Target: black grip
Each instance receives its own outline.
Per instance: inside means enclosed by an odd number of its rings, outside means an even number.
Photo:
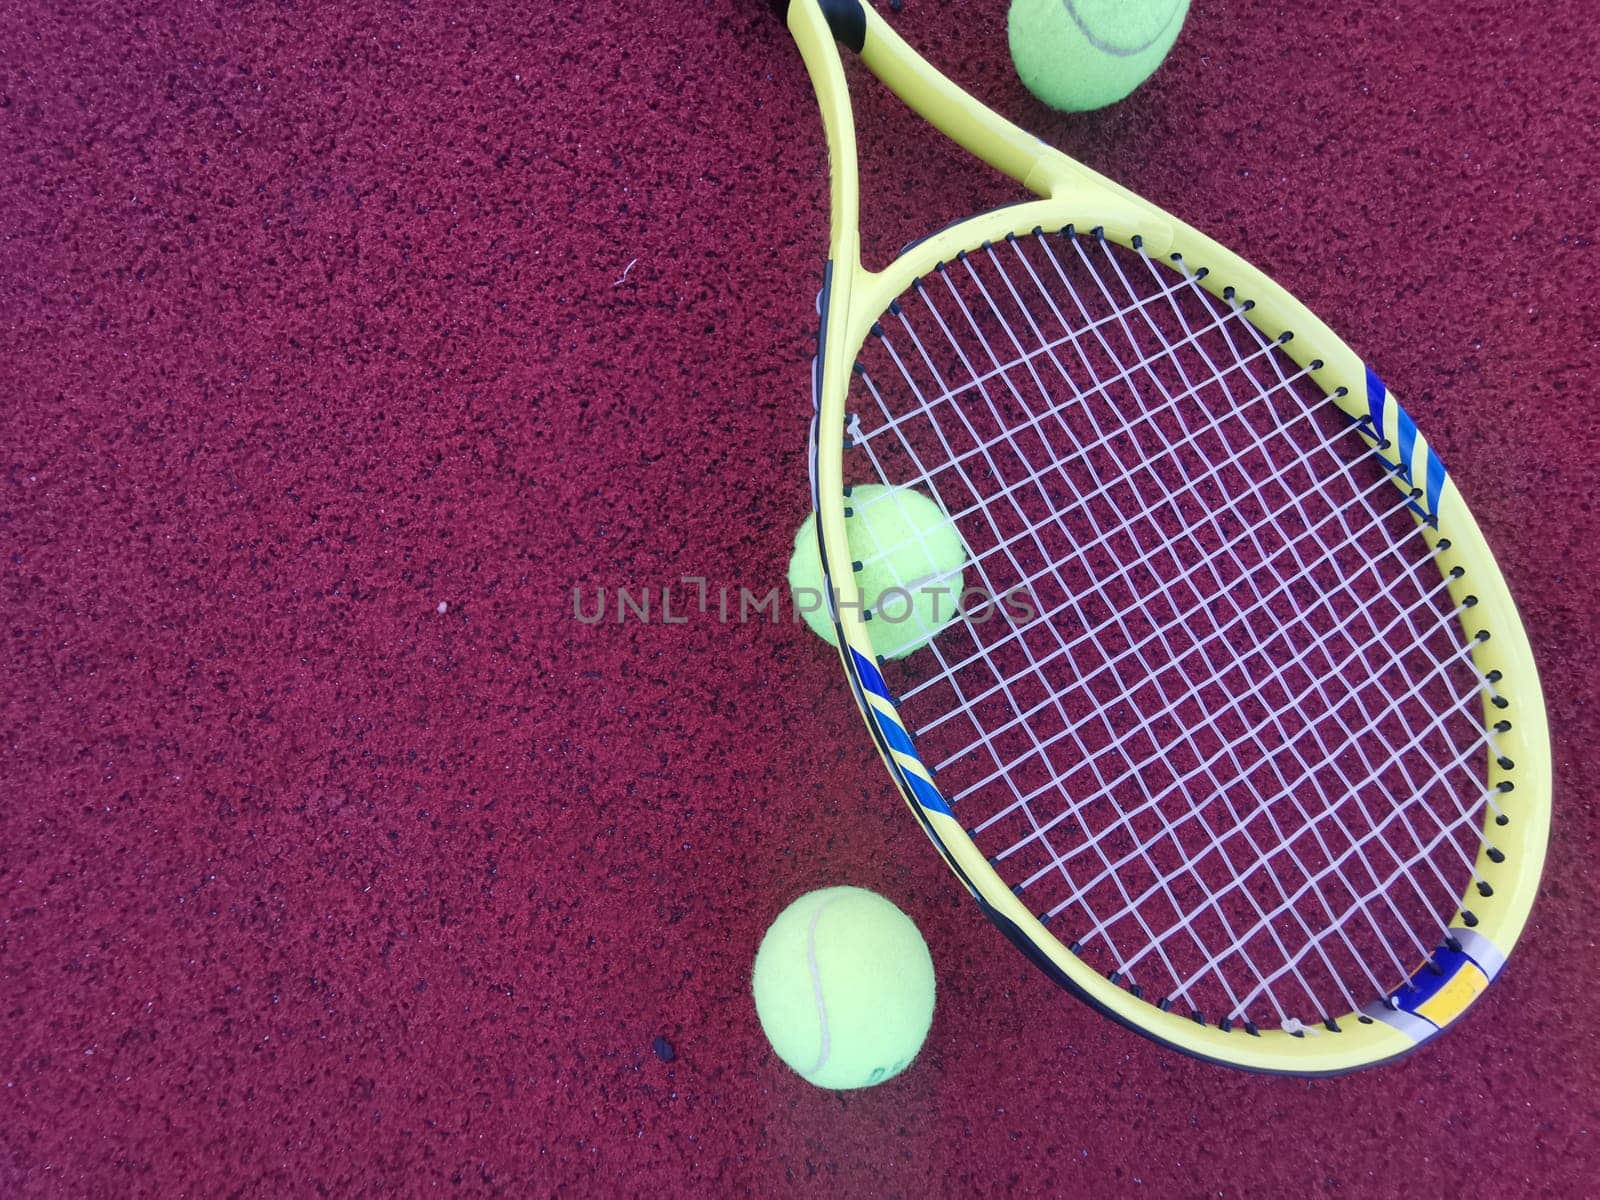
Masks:
[[[856,53],[860,53],[864,47],[866,32],[866,19],[862,0],[819,0],[819,6],[836,40]]]
[[[866,30],[866,20],[862,0],[818,0],[818,5],[836,40],[856,53],[860,53],[864,45]],[[786,21],[790,0],[771,0],[772,7],[780,19]]]

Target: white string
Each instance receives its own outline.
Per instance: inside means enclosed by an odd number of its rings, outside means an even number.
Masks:
[[[1283,744],[1299,765],[1300,773],[1292,783],[1278,769],[1276,758],[1267,760],[1278,780],[1284,794],[1294,801],[1300,817],[1312,834],[1324,856],[1331,858],[1333,853],[1323,833],[1320,820],[1314,819],[1300,802],[1296,785],[1303,781],[1314,788],[1338,833],[1348,840],[1353,835],[1340,814],[1334,798],[1329,795],[1319,768],[1326,763],[1346,789],[1351,791],[1351,781],[1340,766],[1337,753],[1328,747],[1322,736],[1322,722],[1311,722],[1307,728],[1318,745],[1322,757],[1316,765],[1305,758],[1279,723],[1276,731],[1283,740]],[[1102,257],[1121,282],[1129,297],[1137,294],[1116,256],[1112,254],[1107,244],[1101,241]],[[1181,359],[1170,349],[1170,345],[1159,325],[1140,309],[1151,332],[1162,344],[1169,347],[1169,354],[1181,377],[1187,382],[1188,374]],[[1394,897],[1386,889],[1358,902],[1358,907],[1364,910],[1368,899],[1383,901],[1404,930],[1410,931]],[[1335,711],[1336,706],[1323,685],[1323,679],[1332,679],[1330,675],[1314,681],[1325,712]],[[1332,659],[1324,640],[1313,636],[1308,648],[1318,652],[1328,667],[1332,667]],[[1396,756],[1396,763],[1415,789],[1415,782],[1411,774],[1411,754],[1402,753]],[[1348,461],[1333,455],[1326,455],[1333,469],[1345,475],[1352,484]],[[1355,608],[1356,614],[1365,619],[1369,629],[1376,631],[1376,623],[1370,606],[1358,604]],[[1231,329],[1223,324],[1221,333],[1231,355],[1238,357],[1239,351]],[[1282,366],[1282,358],[1269,356],[1267,360],[1281,384],[1288,378]],[[1356,536],[1345,519],[1345,509],[1336,506],[1332,511],[1345,531],[1347,539]],[[1299,566],[1299,573],[1303,576],[1308,568],[1299,554],[1296,540],[1290,539],[1287,546]],[[1218,374],[1204,343],[1196,344],[1196,350],[1207,369]],[[1402,614],[1414,641],[1421,641],[1421,636],[1410,616],[1412,609],[1402,609]],[[1150,274],[1159,283],[1160,279],[1155,267],[1141,249],[1138,255]],[[1182,272],[1192,291],[1198,297],[1198,281],[1185,267]],[[1405,880],[1425,903],[1427,898],[1417,881],[1408,874]],[[1399,580],[1410,582],[1413,591],[1421,592],[1413,572],[1402,572]],[[1244,374],[1258,392],[1263,386],[1255,376],[1253,367],[1246,367]],[[1181,319],[1182,313],[1175,301],[1171,300],[1172,289],[1164,289],[1174,316]],[[1333,919],[1334,915],[1319,891],[1316,898],[1326,917]],[[1262,809],[1282,836],[1270,803],[1264,803]],[[1335,919],[1335,928],[1346,945],[1353,952],[1342,923]],[[1252,326],[1244,326],[1259,344],[1265,341],[1264,336]],[[1274,870],[1272,883],[1280,895],[1284,895],[1282,882]],[[1425,956],[1431,947],[1417,944],[1413,936],[1413,950]],[[1236,406],[1238,401],[1231,393],[1230,385],[1225,378],[1221,386],[1229,393],[1230,403]],[[1265,452],[1265,447],[1253,427],[1249,427],[1256,445]],[[1471,875],[1477,877],[1476,865],[1469,859],[1464,864]],[[1317,941],[1312,939],[1325,966],[1331,966]],[[1305,990],[1310,990],[1303,977],[1297,976],[1297,980]],[[1382,986],[1369,972],[1369,982],[1376,987]],[[1088,260],[1080,242],[1077,247],[1086,264]],[[1257,553],[1266,560],[1266,553],[1257,542]],[[1259,593],[1246,573],[1243,577],[1250,582],[1251,590]],[[1408,820],[1408,830],[1415,839],[1417,835]],[[1230,307],[1239,308],[1237,301],[1230,300]],[[1363,912],[1364,918],[1371,922],[1371,914]],[[1371,864],[1357,864],[1366,867],[1371,875]],[[1430,816],[1437,818],[1431,809],[1426,809]],[[1354,955],[1356,962],[1361,962],[1360,955]],[[1439,868],[1430,862],[1436,874]]]
[[[987,851],[997,866],[1037,849],[1015,889],[1086,955],[1103,954],[1124,981],[1236,1021],[1258,1021],[1263,1004],[1284,1027],[1351,1009],[1403,982],[1432,949],[1472,880],[1484,806],[1497,810],[1482,773],[1482,755],[1499,753],[1473,707],[1496,689],[1471,663],[1455,604],[1417,574],[1432,555],[1386,462],[1346,436],[1356,428],[1247,315],[1248,305],[1209,297],[1194,273],[1073,237],[1038,235],[960,258],[901,298],[863,351],[862,390],[876,411],[851,426],[876,481],[930,494],[967,539],[969,558],[938,582],[974,572],[992,599],[1018,587],[1063,598],[1014,624],[959,622],[896,667],[903,710],[923,757],[981,845],[1018,818],[1023,826]],[[1100,610],[1070,633],[1065,620]],[[1123,261],[1144,263],[1136,284]],[[971,736],[951,740],[957,717]],[[925,316],[938,345],[918,331]]]
[[[926,367],[935,384],[934,391],[937,398],[950,396],[951,389],[945,384],[926,347],[907,323],[905,328],[919,357]],[[1015,575],[1025,575],[1011,551],[1011,543],[999,537],[990,510],[980,505],[977,510],[989,526]],[[952,455],[943,429],[933,424],[932,429],[948,459],[966,484],[969,494],[978,495],[972,484],[961,462]],[[997,767],[1001,765],[1001,756],[991,736],[987,734],[981,722],[974,721],[973,725],[981,745]],[[926,398],[912,373],[902,365],[902,377],[913,393],[920,408],[927,410],[940,400]],[[948,663],[944,661],[939,645],[936,641],[929,648],[944,668],[961,703],[960,708],[970,711],[971,705],[962,692],[962,688],[950,672]],[[1004,674],[996,665],[980,639],[973,639],[980,652],[979,656],[997,681],[1004,683]],[[922,471],[920,454],[903,436],[903,430],[896,426],[901,447],[917,469]],[[970,379],[976,377],[949,328],[936,314],[947,341],[958,350]],[[880,478],[888,478],[887,474],[869,439],[862,438],[859,443],[873,460]],[[998,594],[994,583],[981,558],[975,564],[991,594]],[[1015,701],[1010,687],[1002,687],[999,694],[1011,707],[1015,715]],[[994,462],[989,453],[993,446],[985,448],[979,439],[980,448],[988,461],[990,469],[994,471]],[[1047,831],[1041,830],[1035,823],[1035,834],[1048,846]],[[1001,778],[1015,791],[1015,780],[1002,771]],[[1146,925],[1144,930],[1153,942],[1154,934]],[[1031,727],[1023,723],[1024,730],[1032,737]],[[1036,748],[1043,756],[1043,749],[1034,738]],[[1122,881],[1116,880],[1116,887],[1122,888]],[[1123,894],[1125,901],[1128,895],[1124,889]],[[1068,719],[1062,710],[1063,721]],[[1142,923],[1143,917],[1135,914]],[[1055,702],[1059,705],[1059,696]]]
[[[988,350],[986,340],[982,339],[981,331],[979,330],[976,322],[972,317],[970,310],[967,310],[964,304],[962,304],[963,312],[967,316],[969,325],[975,334],[979,337],[980,343],[985,345]],[[996,312],[998,316],[998,308],[993,304],[992,297],[988,296],[985,290],[986,298],[990,300],[991,310]],[[978,283],[981,290],[981,281],[977,279],[975,273],[970,272],[970,266],[968,271],[973,275],[974,281]],[[1042,381],[1039,381],[1037,375],[1034,374],[1035,383],[1043,389]],[[1039,830],[1037,820],[1034,821],[1035,831],[1035,836],[1039,836]],[[1053,354],[1049,355],[1058,367],[1060,367],[1059,360],[1055,359]],[[1111,353],[1109,346],[1105,345],[1102,338],[1102,345],[1107,352]],[[1018,399],[1022,400],[1021,393],[1013,389]],[[989,350],[991,361],[995,360],[992,350]],[[960,302],[959,294],[956,294],[956,299]],[[1021,352],[1021,346],[1016,346],[1019,352]],[[1032,818],[1031,809],[1029,813],[1031,820]],[[1024,357],[1021,361],[1026,361],[1026,355]],[[1083,309],[1080,302],[1080,310]],[[1280,943],[1280,951],[1283,949]]]
[[[1177,367],[1182,382],[1186,389],[1193,390],[1193,385],[1171,340],[1167,338],[1159,326],[1142,306],[1135,306],[1145,325],[1153,335],[1163,354]],[[1211,562],[1226,553],[1232,560],[1239,573],[1237,577],[1247,584],[1255,596],[1257,606],[1264,604],[1260,589],[1256,587],[1245,563],[1232,553],[1234,543],[1227,540],[1224,532],[1212,513],[1202,510],[1203,514],[1220,537],[1224,537],[1224,544],[1221,550],[1214,552]],[[1159,638],[1167,660],[1178,663],[1180,673],[1189,687],[1178,699],[1178,704],[1198,696],[1198,690],[1205,686],[1206,681],[1195,681],[1183,670],[1180,659],[1174,654],[1168,641],[1167,631],[1158,626],[1152,637]],[[1288,959],[1289,954],[1256,897],[1247,891],[1246,895],[1258,918],[1258,922],[1252,929],[1266,928],[1281,955]],[[1305,935],[1308,944],[1314,946],[1325,967],[1338,979],[1331,960],[1303,916],[1297,909],[1293,913],[1299,923],[1301,932]],[[1236,400],[1232,395],[1224,372],[1217,369],[1206,352],[1203,343],[1197,340],[1194,344],[1194,348],[1225,392],[1229,394],[1230,403],[1236,406]],[[1257,861],[1272,864],[1275,856],[1265,855],[1253,836],[1248,833],[1245,821],[1235,812],[1237,830],[1243,833],[1253,849]],[[1281,842],[1283,831],[1269,805],[1263,803],[1263,799],[1252,782],[1249,788],[1252,799],[1261,811],[1265,812]],[[1028,272],[1058,320],[1062,320],[1060,312],[1047,290],[1042,287],[1026,258],[1018,248],[1016,257],[1028,267]],[[1260,561],[1271,562],[1273,558],[1262,545],[1255,526],[1247,526],[1244,532],[1253,546]],[[1147,368],[1146,373],[1150,381],[1163,396],[1168,405],[1176,405],[1172,393],[1158,373]],[[1174,462],[1184,474],[1184,489],[1198,492],[1198,482],[1182,458],[1174,456]],[[1251,936],[1248,932],[1242,936],[1233,933],[1232,925],[1220,905],[1213,905],[1226,930],[1235,937],[1235,943],[1242,944]],[[1105,291],[1104,281],[1085,255],[1081,244],[1076,244],[1080,257],[1089,268],[1094,281]],[[1019,308],[1026,313],[1026,306],[1011,284],[1010,277],[998,263],[999,271]],[[1287,894],[1284,882],[1274,868],[1271,872],[1272,884],[1279,897],[1286,900]],[[1314,776],[1312,769],[1299,754],[1292,741],[1285,736],[1284,740],[1287,747],[1301,763],[1306,773]],[[1179,724],[1179,736],[1187,741],[1194,753],[1201,753],[1200,748],[1184,726]],[[1246,424],[1252,435],[1252,445],[1258,452],[1265,451],[1264,442],[1253,426]],[[1170,705],[1175,702],[1167,694],[1159,673],[1152,676],[1158,692]],[[1111,259],[1112,264],[1130,297],[1134,297],[1135,293],[1115,260]],[[1268,505],[1262,496],[1258,481],[1250,480],[1247,485],[1264,508]],[[1246,774],[1245,769],[1229,746],[1228,753],[1233,766],[1242,777]],[[1084,309],[1076,290],[1070,287],[1070,283],[1060,271],[1059,264],[1055,264],[1058,272],[1067,284],[1081,313]],[[1140,664],[1149,670],[1155,665],[1146,661],[1141,645],[1129,648],[1138,653]],[[1168,826],[1167,835],[1182,856],[1183,850],[1182,842]],[[1304,563],[1295,548],[1297,542],[1290,538],[1288,547],[1304,571]],[[1122,322],[1123,332],[1131,344],[1138,344],[1136,338],[1126,322]],[[1334,915],[1320,895],[1317,898],[1325,917],[1331,920]],[[1201,815],[1200,823],[1206,828],[1214,843],[1218,841],[1216,832]],[[1218,325],[1229,342],[1230,348],[1234,346],[1231,333],[1227,329],[1227,324],[1219,321]],[[1280,783],[1286,783],[1274,760],[1269,758],[1267,762],[1278,777]],[[1147,863],[1154,870],[1156,865],[1145,847],[1139,847]],[[1230,699],[1228,704],[1242,720],[1246,718],[1238,704]],[[1327,848],[1316,825],[1310,827],[1327,854]],[[1193,856],[1185,857],[1182,871],[1192,871]],[[1340,979],[1341,990],[1354,1008],[1353,997]],[[1133,960],[1124,960],[1123,969],[1130,974],[1135,964]],[[1351,948],[1342,928],[1335,921],[1335,926],[1341,939]],[[1097,337],[1104,351],[1111,355],[1113,349],[1102,339]],[[1255,382],[1253,372],[1247,364],[1244,369],[1246,377]],[[1262,351],[1266,345],[1266,340],[1257,333],[1257,341]],[[1270,390],[1261,389],[1258,384],[1256,390],[1260,395],[1270,395]],[[1280,384],[1287,384],[1288,377],[1279,372]],[[1276,722],[1280,736],[1284,734],[1281,724]],[[1297,977],[1302,986],[1309,989],[1303,978]],[[1328,549],[1323,545],[1324,558],[1329,556]],[[1243,363],[1249,361],[1235,354]],[[974,281],[981,285],[974,272]],[[1280,1011],[1281,1018],[1289,1015]],[[1166,294],[1170,300],[1171,293],[1169,289]],[[1143,361],[1150,362],[1148,354]],[[1172,891],[1164,887],[1169,896]],[[1174,302],[1173,309],[1177,313],[1177,307]],[[1203,809],[1198,809],[1197,814],[1203,813]],[[1152,640],[1146,637],[1145,644]],[[1253,327],[1245,326],[1254,332]],[[1148,450],[1142,445],[1141,450]],[[1315,535],[1315,526],[1312,531]]]
[[[980,341],[980,343],[985,345],[986,350],[989,354],[992,362],[995,358],[992,349],[987,346],[987,342],[982,337],[981,331],[978,329],[977,322],[973,319],[970,311],[962,303],[963,313],[967,316],[969,326],[978,337]],[[1035,836],[1039,836],[1040,832],[1037,821],[1034,819]],[[944,324],[942,318],[938,317],[937,310],[934,309],[936,317],[940,320],[941,326],[946,328],[946,332],[948,333],[948,328]],[[1020,401],[1022,398],[1020,392],[1016,392],[1013,388],[1014,393]],[[997,308],[992,304],[992,297],[989,297],[991,304],[991,309],[997,312]],[[1054,359],[1054,355],[1052,353],[1051,357],[1058,367],[1060,366],[1059,361]],[[979,732],[981,737],[983,737],[987,740],[983,730],[980,728]],[[1019,361],[1026,361],[1026,354],[1024,354],[1022,359],[1017,360]],[[992,748],[992,740],[986,743],[993,749]],[[1021,352],[1021,346],[1016,346],[1019,352]],[[956,297],[959,303],[960,302],[960,298],[958,294]],[[1030,809],[1029,814],[1031,820],[1032,818],[1032,814]],[[1036,382],[1039,382],[1036,375],[1034,375]],[[1059,783],[1059,779],[1052,782]],[[1037,747],[1037,742],[1035,739],[1035,743]],[[1282,948],[1280,945],[1280,951]]]
[[[998,307],[995,303],[992,296],[984,286],[982,280],[968,262],[967,265],[967,273],[972,282],[978,289],[988,302],[991,311],[997,318],[1001,317]],[[1156,335],[1158,341],[1167,352],[1169,356],[1173,353],[1171,343],[1162,335],[1158,326],[1144,313],[1143,309],[1138,309],[1145,317],[1146,323],[1149,327],[1152,333]],[[1256,907],[1261,920],[1253,929],[1259,929],[1264,926],[1277,944],[1281,953],[1287,954],[1280,939],[1277,936],[1276,931],[1272,929],[1270,922],[1264,913],[1260,912],[1259,906]],[[1096,283],[1100,286],[1102,290],[1106,290],[1104,282],[1094,268],[1092,264],[1083,253],[1081,243],[1078,247],[1079,253],[1088,268]],[[1171,401],[1171,393],[1166,387],[1158,375],[1153,371],[1148,371],[1147,373],[1151,382]],[[1018,301],[1019,306],[1026,315],[1026,307],[1021,304],[1021,298],[1017,294],[1014,287],[1011,282],[1009,277],[1001,267],[1000,274],[1002,279],[1006,284],[1013,298]],[[1159,628],[1154,635],[1159,638],[1162,644],[1162,648],[1166,653],[1165,657],[1169,660],[1175,660],[1176,656],[1173,653],[1171,647],[1167,642],[1165,635]],[[1275,870],[1273,873],[1273,883],[1280,897],[1286,898],[1287,893],[1285,892],[1283,883],[1277,876]],[[1124,333],[1131,345],[1136,345],[1138,341],[1131,329],[1123,321],[1122,325]],[[1244,775],[1244,770],[1241,764],[1239,764],[1237,757],[1233,755],[1231,747],[1224,747],[1240,775]],[[1312,932],[1298,912],[1292,912],[1291,914],[1300,920],[1301,928],[1302,932],[1310,939]],[[1206,355],[1203,347],[1197,345],[1196,349],[1205,360],[1208,367],[1213,367],[1213,376],[1216,377],[1220,374],[1214,370],[1214,365],[1210,363],[1209,356]],[[1106,352],[1108,356],[1115,356],[1115,352],[1104,340],[1097,335],[1097,340],[1100,341],[1102,349]],[[1250,534],[1252,542],[1256,545],[1258,552],[1263,558],[1267,557],[1265,552],[1260,546],[1259,541],[1255,538],[1253,530],[1247,530]],[[1189,693],[1178,701],[1193,698],[1196,693],[1198,687],[1203,685],[1196,685],[1194,681],[1190,680],[1191,687]],[[1310,765],[1305,763],[1302,757],[1303,773],[1314,778],[1313,769]],[[1146,847],[1142,846],[1138,848],[1138,852],[1144,855],[1152,868],[1153,870],[1155,865],[1153,861],[1149,861],[1148,851]],[[1262,857],[1257,860],[1271,868],[1274,861],[1274,857]],[[1038,377],[1037,374],[1032,372],[1030,367],[1030,372],[1037,386],[1043,391],[1045,390],[1043,383]],[[1185,487],[1194,487],[1192,476],[1185,468],[1186,481]],[[1235,934],[1235,944],[1241,944],[1247,940],[1250,934],[1248,933],[1241,937]],[[1157,690],[1161,692],[1165,698],[1165,689],[1161,686],[1160,677],[1156,675],[1154,678],[1157,685]],[[1243,563],[1238,563],[1244,581],[1249,582],[1249,577],[1245,570]],[[1078,300],[1075,289],[1070,289],[1070,281],[1064,281],[1069,283],[1069,288],[1074,296],[1075,301],[1079,305],[1080,311],[1084,311],[1080,300]],[[1251,790],[1257,803],[1260,804],[1263,798],[1256,792],[1252,784]],[[1158,878],[1158,885],[1170,894],[1170,890],[1166,885],[1166,880],[1162,880]],[[1152,665],[1145,662],[1142,652],[1139,656],[1141,665],[1147,669]],[[1133,965],[1131,961],[1124,963],[1124,970],[1130,972]],[[1184,377],[1184,383],[1188,383],[1187,373],[1182,370],[1181,364],[1179,364],[1179,368]],[[1057,367],[1061,370],[1059,362],[1052,353],[1050,357]],[[1321,838],[1320,832],[1316,830],[1316,826],[1312,824],[1312,829],[1317,835],[1320,842]],[[1325,915],[1331,918],[1333,913],[1324,906]],[[1059,309],[1055,308],[1052,301],[1052,311],[1054,311],[1059,319],[1060,316]],[[1016,344],[1014,334],[1012,340],[1018,351],[1021,352],[1021,346]],[[1287,781],[1283,779],[1281,773],[1279,773],[1280,782],[1287,786]],[[1135,395],[1142,403],[1143,397],[1138,395],[1137,387],[1135,390]],[[1032,322],[1031,317],[1028,317],[1029,322],[1037,331],[1037,326]],[[1258,447],[1262,444],[1258,436],[1255,440]],[[1126,277],[1121,275],[1120,268],[1118,272],[1126,285]],[[1259,600],[1259,590],[1254,588],[1252,583],[1252,590],[1255,590]],[[1183,467],[1182,460],[1177,460],[1180,467]],[[1224,916],[1224,926],[1229,924]],[[1148,362],[1151,360],[1147,357],[1143,361]],[[1270,807],[1266,807],[1266,811],[1270,813]],[[1182,736],[1182,728],[1180,725],[1180,736]],[[1062,370],[1063,378],[1066,371]],[[1252,902],[1254,905],[1254,897],[1251,897]],[[1292,742],[1289,748],[1293,750]],[[1218,913],[1222,912],[1219,906]],[[1426,948],[1423,948],[1423,952],[1426,953]],[[1177,703],[1170,700],[1169,703]],[[1270,764],[1273,760],[1268,760]],[[997,268],[1000,264],[996,263]],[[1131,378],[1128,382],[1132,383]],[[1185,863],[1186,867],[1190,864]],[[1135,305],[1136,310],[1139,307]],[[1148,728],[1148,719],[1146,723]],[[1174,838],[1175,843],[1178,841]],[[1048,293],[1046,297],[1048,301]],[[1276,774],[1276,768],[1274,768]]]

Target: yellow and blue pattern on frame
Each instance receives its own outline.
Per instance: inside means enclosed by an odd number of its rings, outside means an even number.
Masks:
[[[856,675],[871,707],[875,726],[902,779],[914,795],[917,804],[927,811],[950,817],[950,809],[938,790],[897,713],[887,685],[874,662],[851,646],[849,653],[856,669]]]
[[[1412,508],[1421,516],[1436,520],[1446,475],[1443,463],[1429,446],[1404,408],[1389,395],[1387,389],[1375,372],[1366,367],[1368,416],[1358,422],[1361,433],[1374,445],[1376,453],[1393,472],[1401,486],[1422,492]]]
[[[1450,930],[1454,944],[1440,947],[1404,987],[1385,1000],[1368,1005],[1364,1010],[1367,1016],[1398,1029],[1419,1043],[1450,1024],[1483,992],[1505,964],[1505,956],[1493,942],[1467,927]]]

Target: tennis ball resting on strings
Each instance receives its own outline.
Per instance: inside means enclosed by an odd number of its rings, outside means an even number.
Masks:
[[[847,508],[846,529],[852,559],[862,565],[855,577],[864,610],[871,615],[866,628],[875,650],[885,658],[902,658],[926,644],[956,617],[968,554],[960,535],[937,503],[919,491],[873,484],[852,488]],[[828,606],[813,512],[798,529],[787,575],[795,604],[808,626],[831,645],[838,645]]]

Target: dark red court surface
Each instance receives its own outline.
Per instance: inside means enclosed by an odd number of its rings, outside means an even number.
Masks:
[[[1333,1081],[1254,1077],[1186,1060],[1094,1016],[1024,963],[957,889],[887,783],[830,652],[802,625],[718,622],[715,589],[776,585],[807,504],[808,361],[826,226],[825,149],[801,61],[764,3],[68,5],[26,0],[0,23],[0,433],[5,623],[0,735],[0,1193],[31,1196],[1112,1194],[1579,1195],[1600,1177],[1596,932],[1600,522],[1595,511],[1600,25],[1589,2],[1312,6],[1200,0],[1169,64],[1131,100],[1098,116],[1054,116],[1026,95],[1008,65],[1002,0],[911,0],[895,23],[960,82],[1085,160],[1219,236],[1286,281],[1381,369],[1455,473],[1521,602],[1548,694],[1558,788],[1546,885],[1524,941],[1492,993],[1445,1040],[1396,1065]],[[749,997],[750,964],[763,927],[802,890],[847,882],[884,892],[926,932],[941,986],[929,1044],[911,1070],[874,1091],[813,1090],[766,1049]],[[885,103],[865,103],[870,255],[1014,194]],[[573,588],[651,587],[651,623],[573,620]],[[658,592],[684,575],[710,580],[712,613],[662,624]]]

